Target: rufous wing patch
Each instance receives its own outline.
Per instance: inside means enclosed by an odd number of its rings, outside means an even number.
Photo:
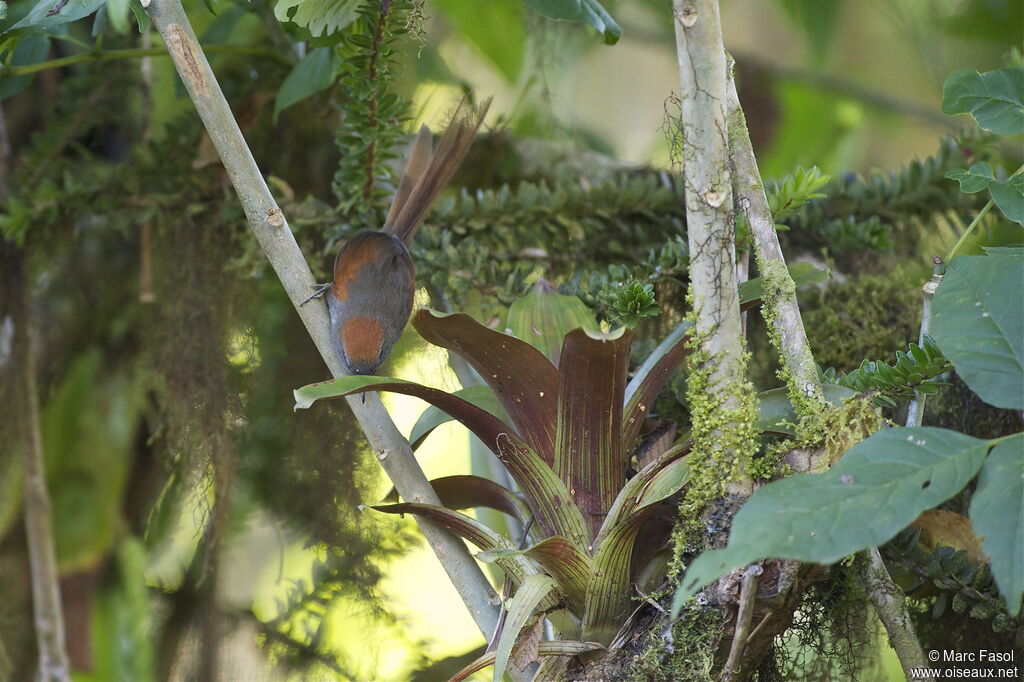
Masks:
[[[348,299],[348,284],[357,278],[363,266],[377,261],[386,255],[382,249],[382,240],[377,238],[361,238],[357,235],[352,242],[344,247],[335,263],[333,293],[339,300],[344,301]],[[382,237],[383,233],[377,233]]]
[[[376,365],[379,359],[384,339],[384,330],[380,322],[369,317],[359,316],[346,321],[341,328],[341,342],[346,354],[351,362],[355,362]]]

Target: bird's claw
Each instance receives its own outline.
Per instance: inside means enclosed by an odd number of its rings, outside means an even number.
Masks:
[[[328,283],[316,284],[310,285],[315,291],[300,302],[300,306],[315,298],[321,298],[326,292],[333,285],[333,281]]]

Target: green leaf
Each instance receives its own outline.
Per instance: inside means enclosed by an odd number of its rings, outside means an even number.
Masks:
[[[458,35],[469,43],[494,65],[509,83],[516,83],[522,70],[525,47],[527,43],[522,4],[513,0],[493,0],[482,2],[466,2],[462,0],[435,0],[430,4],[442,11],[445,19],[456,29]],[[501,30],[494,29],[500,26]]]
[[[920,515],[956,494],[974,477],[984,461],[989,443],[949,430],[931,427],[912,428],[898,427],[876,433],[847,452],[834,468],[822,474],[798,474],[770,483],[756,491],[736,515],[726,549],[702,553],[688,568],[673,602],[673,613],[678,613],[684,602],[701,588],[725,573],[768,557],[829,564],[858,551],[885,543]]]
[[[975,118],[979,126],[998,135],[1011,135],[1024,133],[1024,67],[1012,67],[980,74],[971,68],[957,70],[946,79],[943,89],[943,112],[950,115],[969,113]]]
[[[583,638],[609,644],[625,621],[632,606],[633,594],[631,576],[631,564],[637,535],[660,502],[679,491],[689,479],[690,471],[685,459],[676,459],[658,470],[642,489],[632,511],[623,520],[605,524],[595,545],[590,578],[587,589],[583,623]]]
[[[525,555],[541,566],[557,583],[560,594],[564,596],[569,607],[577,616],[583,613],[587,587],[591,572],[591,562],[589,556],[576,544],[561,536],[556,535],[545,539],[524,550],[494,550],[478,554],[476,558],[486,562],[494,561],[500,557],[516,554]]]
[[[604,645],[594,642],[586,642],[567,640],[560,640],[556,641],[543,641],[539,643],[538,655],[542,657],[558,657],[563,656],[570,657],[586,653],[605,649]],[[462,682],[475,673],[493,664],[496,657],[496,651],[491,651],[482,655],[454,675],[448,682]]]
[[[634,512],[643,501],[648,498],[646,491],[656,477],[665,469],[671,466],[678,466],[676,462],[683,462],[682,467],[676,469],[680,488],[690,474],[682,458],[689,454],[692,443],[687,441],[671,448],[641,470],[623,486],[609,512],[595,542],[595,546],[599,546],[605,536]]]
[[[274,114],[275,119],[281,111],[304,99],[330,87],[334,82],[342,65],[342,61],[333,47],[313,48],[292,70],[284,80],[278,92],[275,103]]]
[[[503,406],[489,386],[473,386],[458,390],[452,394],[486,411],[504,423],[510,423],[509,418]],[[452,420],[454,418],[431,404],[420,416],[415,424],[409,437],[413,449],[417,449],[431,432],[439,426]]]
[[[107,15],[115,31],[120,34],[127,34],[129,31],[129,0],[106,0]]]
[[[70,0],[55,14],[48,16],[60,0],[40,0],[23,18],[11,27],[8,31],[27,29],[33,32],[48,32],[62,25],[90,15],[102,7],[107,0]]]
[[[993,180],[989,184],[990,193],[998,208],[1007,218],[1024,226],[1024,172],[1011,177],[1005,182]]]
[[[602,33],[605,44],[611,45],[616,43],[621,35],[622,29],[597,0],[522,0],[525,5],[552,19],[563,20],[588,24]]]
[[[513,646],[520,633],[540,603],[555,588],[555,582],[551,577],[544,575],[532,575],[526,577],[514,596],[507,604],[507,617],[497,643],[493,674],[493,682],[500,682],[503,678]]]
[[[368,507],[383,513],[397,515],[413,514],[437,522],[458,536],[467,540],[483,551],[502,550],[513,550],[512,544],[508,540],[479,521],[464,514],[439,506],[420,503],[401,503],[389,505],[376,505]],[[538,573],[537,569],[527,558],[513,552],[495,556],[494,560],[506,571],[516,584],[520,583],[529,575]]]
[[[142,6],[140,0],[130,0],[129,7],[135,17],[138,29],[140,34],[144,34],[149,26],[149,17]]]
[[[580,328],[566,335],[561,354],[556,448],[553,468],[558,477],[567,484],[579,507],[589,513],[591,529],[595,532],[625,482],[626,462],[622,447],[622,415],[630,346],[632,334],[628,331],[594,338]]]
[[[541,528],[546,535],[560,534],[581,543],[589,536],[581,511],[573,501],[567,488],[546,463],[518,436],[508,427],[492,415],[474,405],[451,394],[415,383],[391,378],[367,376],[348,376],[307,386],[294,391],[297,409],[308,408],[317,400],[376,390],[392,391],[418,397],[446,411],[457,419],[488,445],[520,486]],[[523,343],[506,336],[510,340]]]
[[[789,398],[787,387],[781,387],[759,393],[760,409],[756,428],[762,432],[783,433],[791,435],[796,435],[794,426],[798,420]],[[822,387],[826,400],[833,405],[839,405],[845,400],[857,394],[852,388],[837,384],[823,383]]]
[[[985,162],[979,162],[972,165],[969,170],[959,169],[953,169],[947,172],[945,177],[959,181],[962,193],[974,193],[988,189],[993,199],[1000,210],[1006,217],[1024,226],[1024,174],[1017,174],[1004,181],[995,179],[991,166]]]
[[[562,349],[563,340],[566,334],[575,329],[581,328],[595,333],[600,330],[593,314],[579,297],[559,294],[544,280],[539,280],[527,295],[518,299],[510,306],[508,316],[508,327],[516,337],[529,343],[540,351],[557,367]]]
[[[623,452],[629,452],[635,445],[648,410],[659,393],[689,353],[685,343],[685,335],[692,325],[688,322],[683,322],[665,338],[645,360],[627,385],[625,391],[625,405],[623,414],[622,441]]]
[[[938,345],[970,388],[989,404],[1006,409],[1024,409],[1024,317],[1020,313],[1020,283],[1024,277],[1024,265],[1019,258],[1003,255],[959,256],[949,264],[945,276],[934,297],[932,333]]]
[[[358,16],[359,1],[355,0],[279,0],[274,9],[274,14],[280,22],[291,21],[300,26],[308,29],[314,37],[332,35],[351,24]]]
[[[830,272],[826,269],[819,269],[810,263],[801,261],[788,266],[789,273],[797,287],[824,282],[830,277]],[[763,294],[762,287],[762,279],[758,277],[743,282],[739,286],[740,303],[745,307],[760,300]]]
[[[50,39],[42,35],[28,35],[18,41],[11,62],[12,67],[39,63],[45,60],[50,50]],[[0,78],[0,100],[14,95],[26,89],[34,78],[34,74]]]
[[[840,11],[842,6],[842,2],[815,0],[779,0],[779,3],[807,36],[815,54],[821,59],[826,55],[828,46],[834,33]]]
[[[422,308],[413,316],[413,325],[423,338],[433,344],[457,353],[467,360],[495,393],[521,436],[546,463],[553,463],[559,380],[558,371],[543,354],[525,341],[490,329],[464,314],[443,315]]]
[[[488,508],[502,512],[516,518],[522,524],[526,524],[530,516],[529,508],[520,498],[506,488],[486,478],[473,475],[454,475],[430,480],[431,485],[444,507],[454,510]],[[384,501],[389,502],[398,502],[398,493],[393,488]]]
[[[994,579],[1006,601],[1010,615],[1016,618],[1021,608],[1021,599],[1024,592],[1024,434],[1017,434],[995,446],[990,453],[979,477],[978,486],[972,498],[969,513],[975,532],[983,538],[983,548],[991,559],[991,569]]]

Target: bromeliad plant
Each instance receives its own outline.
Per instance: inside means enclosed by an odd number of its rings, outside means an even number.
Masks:
[[[580,300],[546,292],[565,314],[556,325],[512,324],[547,354],[525,340],[487,328],[465,314],[440,314],[426,309],[416,312],[412,324],[424,339],[463,357],[481,376],[491,391],[481,394],[481,386],[452,393],[393,378],[354,376],[306,386],[295,391],[297,408],[306,408],[316,401],[370,390],[389,391],[418,396],[462,423],[495,453],[514,479],[523,497],[487,479],[468,475],[432,480],[443,506],[406,502],[372,507],[384,513],[415,514],[437,521],[483,550],[479,559],[500,565],[516,589],[496,649],[462,672],[466,675],[494,662],[496,680],[501,678],[517,638],[539,640],[540,622],[546,618],[558,629],[561,642],[543,642],[538,655],[550,656],[544,670],[566,665],[572,655],[608,647],[630,615],[635,583],[657,586],[665,572],[669,524],[658,517],[673,513],[674,507],[660,504],[678,492],[690,477],[686,461],[690,442],[661,438],[637,451],[649,406],[686,355],[684,323],[662,342],[629,381],[627,374],[632,333],[625,329],[602,334]],[[488,506],[516,518],[529,532],[524,547],[458,510]],[[425,414],[427,426],[418,428],[414,446],[440,421]],[[626,480],[632,458],[637,473]],[[553,333],[562,343],[551,344]]]

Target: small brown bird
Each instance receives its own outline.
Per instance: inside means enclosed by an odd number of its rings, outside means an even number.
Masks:
[[[407,323],[412,307],[415,288],[415,268],[407,246],[411,241],[435,198],[447,184],[465,156],[490,104],[490,98],[475,108],[463,99],[456,109],[448,128],[434,149],[430,130],[425,125],[421,128],[412,146],[405,169],[382,230],[364,230],[353,236],[339,251],[334,266],[334,281],[326,291],[334,348],[350,374],[371,375],[384,362]]]

